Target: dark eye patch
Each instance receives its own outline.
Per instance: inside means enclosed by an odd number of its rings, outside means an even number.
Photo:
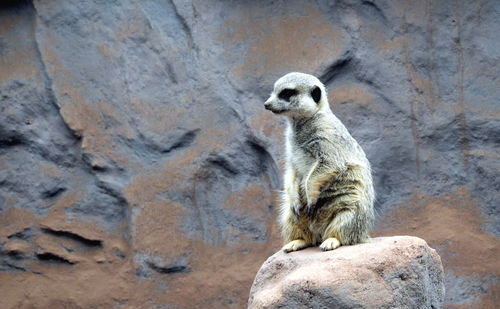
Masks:
[[[283,90],[278,94],[278,96],[279,98],[284,100],[289,101],[291,97],[298,94],[298,91],[295,89],[291,89],[287,88]]]
[[[318,103],[321,99],[321,89],[317,86],[315,86],[313,90],[311,92],[311,96],[316,103]]]

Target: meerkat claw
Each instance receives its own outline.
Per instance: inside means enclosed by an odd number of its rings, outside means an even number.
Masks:
[[[313,217],[316,211],[315,207],[314,206],[310,206],[309,208],[308,206],[307,213],[308,217],[311,218]]]
[[[295,203],[292,208],[292,210],[295,215],[296,216],[298,217],[300,215],[301,207],[300,203]]]

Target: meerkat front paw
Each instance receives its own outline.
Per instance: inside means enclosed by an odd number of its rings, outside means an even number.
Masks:
[[[301,239],[296,239],[298,240],[294,240],[286,244],[282,249],[285,253],[288,253],[293,251],[297,251],[307,247],[308,245],[305,241]]]
[[[305,208],[306,208],[306,212],[308,217],[311,218],[313,218],[317,210],[316,204],[317,200],[317,199],[313,201],[309,200]]]
[[[291,205],[294,215],[298,217],[299,216],[301,212],[302,206],[300,202],[301,201],[297,201],[293,203],[292,206]]]
[[[333,238],[328,238],[322,242],[322,243],[320,246],[321,250],[326,251],[332,250],[338,248],[340,245],[340,243],[338,239],[331,237]]]
[[[319,195],[319,191],[315,190],[309,190],[307,191],[306,192],[306,205],[307,209],[310,209],[314,207],[314,206],[317,202]]]

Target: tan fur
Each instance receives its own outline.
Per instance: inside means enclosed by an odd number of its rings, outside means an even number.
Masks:
[[[368,232],[372,224],[374,215],[373,209],[374,193],[369,162],[361,148],[331,111],[328,102],[324,85],[314,76],[301,73],[290,73],[277,80],[270,98],[265,103],[265,108],[288,118],[286,134],[286,166],[282,199],[280,222],[285,243],[283,250],[287,252],[299,250],[308,246],[319,245],[324,250],[332,250],[341,245],[349,245],[367,241],[369,237]],[[292,90],[293,95],[286,97],[284,89]],[[318,103],[314,99],[313,90],[315,91]],[[321,97],[317,96],[320,90]]]

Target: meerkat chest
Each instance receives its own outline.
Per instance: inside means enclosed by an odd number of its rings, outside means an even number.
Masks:
[[[315,162],[315,159],[307,152],[293,143],[289,159],[291,164],[295,169],[300,179],[306,176]]]

